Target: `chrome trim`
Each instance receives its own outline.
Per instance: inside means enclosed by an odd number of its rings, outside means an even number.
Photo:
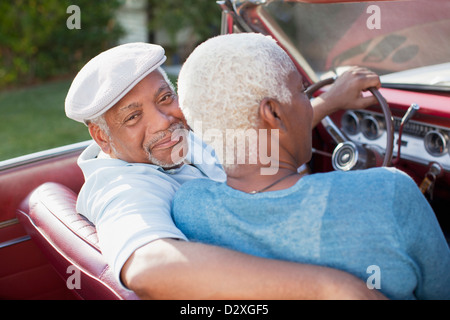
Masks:
[[[343,143],[349,141],[349,138],[345,136],[343,132],[336,126],[329,116],[325,116],[321,121],[321,123],[333,139],[337,144]]]
[[[226,10],[224,10],[222,11],[221,26],[221,35],[227,34],[228,30],[228,25],[227,14],[228,14]],[[216,2],[219,3],[219,1]]]
[[[353,142],[348,141],[344,142],[338,144],[334,151],[332,155],[332,165],[335,170],[348,171],[354,169],[357,163],[360,156],[359,151],[357,147]]]
[[[19,220],[16,218],[12,218],[14,219],[7,220],[0,222],[0,229],[8,227],[14,225],[19,224]]]
[[[93,140],[89,140],[81,142],[72,144],[60,147],[50,149],[10,159],[2,161],[0,161],[0,172],[6,170],[27,164],[28,164],[69,154],[73,153],[80,152],[93,142]]]
[[[24,242],[30,240],[31,238],[31,237],[27,235],[25,236],[24,236],[10,240],[0,243],[0,249],[7,247]]]
[[[377,153],[375,149],[364,147],[355,143],[351,141],[346,141],[346,142],[338,144],[334,151],[332,155],[332,165],[335,170],[339,170],[344,171],[364,169],[372,167],[377,166],[375,153]]]
[[[401,121],[401,124],[405,124],[406,123],[420,110],[420,106],[416,103],[412,103],[403,117]]]
[[[255,5],[247,1],[225,0],[215,2],[221,7],[222,11],[232,16],[234,21],[234,25],[238,27],[241,32],[253,32],[250,26],[245,22],[240,13],[241,10],[250,5]]]

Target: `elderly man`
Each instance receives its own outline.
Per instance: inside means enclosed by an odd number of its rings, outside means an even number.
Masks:
[[[78,162],[85,176],[85,182],[78,196],[77,210],[91,220],[96,226],[103,255],[112,267],[117,277],[125,287],[134,291],[142,298],[241,298],[245,299],[286,298],[376,298],[380,296],[366,288],[365,284],[352,276],[334,269],[259,258],[214,246],[188,242],[184,234],[176,228],[171,218],[171,206],[175,192],[186,181],[202,177],[224,182],[225,174],[221,166],[205,148],[205,144],[193,134],[183,129],[188,128],[173,88],[160,66],[165,62],[164,50],[160,46],[141,43],[120,45],[100,54],[85,65],[75,78],[68,92],[65,105],[67,117],[86,124],[95,142],[81,154]],[[359,96],[362,89],[379,84],[378,77],[364,70],[353,70],[336,83],[330,93],[317,101],[318,112],[323,115],[345,105],[360,107],[374,102]]]
[[[213,129],[224,136],[231,130],[256,131],[256,154],[278,143],[278,152],[272,154],[279,167],[270,174],[263,174],[269,165],[258,156],[252,164],[249,156],[239,163],[239,147],[224,149],[232,153],[222,157],[227,177],[226,183],[203,179],[188,182],[179,188],[174,200],[173,211],[175,223],[190,240],[217,245],[267,258],[282,259],[337,268],[351,273],[370,283],[390,299],[450,299],[450,251],[432,209],[410,177],[394,168],[380,168],[349,172],[333,172],[301,176],[297,169],[311,158],[311,126],[313,111],[309,100],[303,92],[302,78],[287,54],[272,39],[259,34],[231,34],[210,39],[195,49],[184,64],[179,76],[178,85],[181,108],[187,116],[188,122],[201,121],[204,130]],[[234,70],[234,80],[229,77],[228,70]],[[243,144],[247,154],[253,152]],[[197,86],[207,81],[208,86]]]

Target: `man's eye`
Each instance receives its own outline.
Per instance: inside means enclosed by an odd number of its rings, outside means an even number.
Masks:
[[[175,94],[173,93],[169,93],[165,95],[161,98],[160,102],[169,103],[170,103],[174,100]]]
[[[126,117],[125,123],[129,124],[136,120],[138,118],[138,114],[134,114],[132,115],[127,118]]]

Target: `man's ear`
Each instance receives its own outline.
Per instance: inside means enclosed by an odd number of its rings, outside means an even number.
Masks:
[[[113,151],[110,144],[111,142],[109,137],[98,125],[93,123],[89,123],[88,126],[89,132],[91,136],[94,140],[100,147],[104,153],[109,154]]]
[[[262,123],[270,129],[275,129],[286,130],[281,116],[282,112],[280,103],[276,100],[271,98],[265,98],[260,102],[259,109],[259,113]]]

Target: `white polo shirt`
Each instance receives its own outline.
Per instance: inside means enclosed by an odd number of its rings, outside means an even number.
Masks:
[[[101,150],[95,142],[90,146],[79,156],[78,163],[85,177],[85,182],[79,194],[77,202],[77,211],[86,217],[96,226],[101,250],[107,262],[113,269],[120,282],[120,271],[126,261],[136,249],[154,240],[164,238],[173,238],[187,240],[183,233],[176,227],[171,217],[172,201],[175,193],[184,182],[197,178],[208,177],[217,181],[226,181],[226,176],[222,167],[206,145],[191,132],[190,137],[190,149],[186,159],[192,164],[185,164],[176,169],[165,170],[158,166],[140,163],[131,163],[101,155]]]

